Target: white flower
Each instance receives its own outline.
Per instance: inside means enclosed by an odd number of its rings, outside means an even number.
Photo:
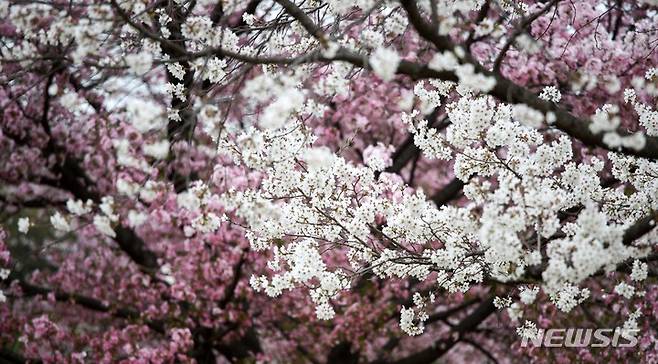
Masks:
[[[395,50],[387,48],[378,48],[373,52],[369,62],[375,74],[384,81],[391,81],[394,77],[401,59]]]
[[[300,109],[304,103],[304,95],[301,91],[294,88],[291,88],[284,91],[276,100],[266,107],[260,121],[260,126],[265,129],[269,129],[273,130],[281,128],[286,124],[292,114]]]
[[[163,276],[162,275],[162,280],[167,284],[170,286],[174,285],[176,281],[176,280],[173,276],[167,275]]]
[[[531,37],[525,34],[523,34],[517,38],[516,41],[517,46],[521,49],[531,54],[537,53],[541,48],[540,43]]]
[[[250,278],[250,285],[256,292],[260,292],[268,287],[268,282],[267,277],[263,276],[258,276],[252,275]]]
[[[510,306],[512,304],[512,300],[511,297],[507,297],[503,298],[499,297],[495,297],[493,302],[495,307],[499,309],[505,308]]]
[[[162,140],[151,144],[146,144],[142,146],[142,150],[145,155],[153,157],[153,158],[161,160],[166,158],[168,154],[169,150],[169,142],[166,140]]]
[[[193,212],[199,210],[201,205],[201,201],[197,195],[188,189],[187,191],[182,192],[177,195],[177,203],[179,207]]]
[[[324,147],[318,147],[316,148],[310,148],[306,149],[302,157],[302,159],[306,162],[309,169],[317,169],[331,165],[333,161],[333,154],[328,148]]]
[[[53,83],[48,89],[48,94],[52,97],[57,95],[59,89],[57,84],[55,83]]]
[[[148,165],[145,160],[136,158],[132,153],[130,149],[130,142],[126,139],[113,139],[113,145],[116,151],[117,163],[118,165],[123,166],[139,169],[148,173],[151,169]]]
[[[496,81],[495,77],[491,76],[487,76],[481,73],[476,73],[473,65],[469,63],[470,64],[461,65],[456,68],[455,73],[458,76],[460,85],[469,89],[486,93],[493,89],[496,85]]]
[[[141,133],[146,133],[152,130],[158,130],[162,128],[166,125],[163,116],[164,111],[162,106],[150,101],[137,98],[131,98],[126,101],[126,116],[131,125]],[[118,152],[121,147],[128,149],[131,147],[130,142],[126,141],[125,145],[114,145]]]
[[[187,225],[183,227],[183,231],[185,236],[188,237],[192,237],[195,233],[194,227]]]
[[[442,53],[436,53],[430,61],[428,67],[434,70],[439,71],[450,70],[450,71],[455,69],[459,66],[459,62],[458,58],[454,54],[454,52],[446,51]]]
[[[626,136],[621,139],[621,145],[626,148],[633,149],[638,151],[643,149],[646,144],[646,138],[644,132],[637,132],[630,135]]]
[[[121,178],[118,178],[116,182],[116,186],[117,190],[120,194],[132,197],[136,195],[139,192],[140,186],[136,183],[131,182]]]
[[[87,200],[84,204],[82,200],[75,200],[69,199],[66,204],[66,206],[69,212],[74,215],[81,216],[90,212],[93,204],[91,200]]]
[[[523,310],[519,304],[517,303],[513,303],[508,309],[507,307],[507,312],[510,318],[513,322],[518,322],[523,316]]]
[[[621,119],[618,114],[620,109],[616,106],[607,104],[596,110],[595,115],[591,117],[591,121],[589,128],[593,133],[598,133],[603,131],[607,132],[616,130],[621,123]]]
[[[626,334],[627,335],[635,335],[639,331],[639,327],[637,321],[641,316],[642,314],[640,309],[636,309],[636,311],[630,313],[628,318],[623,324],[622,328],[617,328],[617,330],[622,330],[622,335]]]
[[[360,37],[361,41],[365,46],[369,48],[374,49],[381,47],[384,42],[384,36],[379,32],[372,30],[368,29],[361,32]]]
[[[562,96],[559,90],[554,86],[545,86],[539,96],[542,99],[546,101],[557,103],[560,101]]]
[[[536,324],[530,321],[526,320],[522,326],[517,328],[517,334],[523,338],[532,340],[538,337],[539,332],[536,326]]]
[[[140,195],[139,193],[140,198],[146,202],[150,202],[154,201],[157,196],[157,193],[158,183],[150,180],[145,183],[145,184],[140,191]]]
[[[153,58],[151,52],[142,52],[137,54],[130,54],[125,57],[125,61],[128,66],[130,71],[138,75],[141,75],[147,72],[151,69],[152,65]]]
[[[428,320],[427,314],[421,315],[417,318],[413,308],[407,308],[403,306],[401,310],[400,325],[401,330],[411,336],[416,336],[422,334],[424,331],[424,321]],[[418,323],[414,322],[418,320]]]
[[[179,113],[179,110],[175,108],[167,108],[167,119],[173,121],[177,122],[181,122],[182,120]]]
[[[317,306],[316,307],[316,315],[318,319],[323,320],[329,320],[334,318],[335,314],[335,312],[333,308],[330,304],[325,302]]]
[[[114,198],[111,196],[105,196],[101,198],[101,203],[99,206],[100,210],[107,216],[110,221],[114,222],[118,221],[119,216],[118,215],[114,213]]]
[[[332,41],[328,41],[326,45],[327,46],[322,49],[322,56],[329,59],[334,58],[339,50],[340,50],[340,44],[337,43]]]
[[[315,277],[321,277],[321,272],[325,270],[325,265],[314,241],[310,239],[306,239],[291,245],[290,250],[289,264],[291,268],[290,274],[296,281],[304,283]]]
[[[620,147],[622,144],[622,137],[616,132],[608,132],[604,134],[602,141],[609,147],[614,149]]]
[[[175,97],[184,102],[188,99],[185,93],[185,87],[183,84],[179,83],[174,84],[170,83],[166,83],[166,89],[171,96]]]
[[[568,283],[565,283],[561,289],[556,293],[550,295],[552,301],[553,301],[557,308],[564,312],[569,312],[576,306],[581,303],[588,298],[590,293],[588,289],[580,289],[576,286]]]
[[[71,227],[65,218],[58,212],[55,213],[55,214],[50,217],[50,221],[54,228],[59,231],[65,232],[69,232],[72,230]]]
[[[24,218],[19,218],[18,223],[18,231],[22,233],[28,233],[29,229],[31,225],[30,219],[27,217],[22,217]]]
[[[535,300],[538,293],[539,289],[538,287],[529,288],[527,287],[523,287],[519,294],[520,300],[521,302],[527,305],[532,304]]]
[[[533,128],[540,128],[544,120],[544,114],[524,104],[518,104],[514,105],[512,114],[515,120],[523,124]]]
[[[408,25],[408,19],[405,15],[400,12],[392,12],[386,19],[384,24],[384,28],[387,33],[393,36],[397,36],[402,35],[405,31]]]
[[[648,265],[645,263],[638,260],[635,260],[633,263],[631,275],[630,276],[632,280],[637,281],[642,281],[646,279],[648,275]]]
[[[134,210],[130,210],[128,213],[128,225],[134,228],[141,226],[148,219],[148,215],[145,213]]]
[[[95,217],[94,215],[93,223],[97,230],[101,233],[105,235],[113,238],[117,236],[112,227],[110,219],[106,216],[104,216],[96,215]]]
[[[206,233],[212,233],[216,231],[220,226],[223,221],[225,221],[225,216],[220,217],[210,211],[209,213],[199,216],[192,221],[192,226],[195,230],[205,234]]]
[[[382,171],[386,168],[392,165],[391,155],[395,150],[395,146],[386,146],[381,143],[376,144],[378,145],[371,145],[366,148],[363,153],[364,159],[365,164],[371,168],[376,171]]]
[[[216,83],[222,80],[226,75],[225,69],[227,65],[225,59],[213,58],[208,61],[206,71],[204,75],[206,79],[212,83]]]
[[[179,63],[170,63],[166,65],[169,72],[170,72],[172,76],[182,81],[185,75],[185,70],[183,66]]]
[[[624,282],[620,282],[614,289],[614,292],[628,299],[632,298],[635,293],[635,287],[632,286]]]
[[[256,18],[253,14],[249,14],[248,12],[244,12],[242,16],[242,18],[246,25],[252,26],[255,24]]]

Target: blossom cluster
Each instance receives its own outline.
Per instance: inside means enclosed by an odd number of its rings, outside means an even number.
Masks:
[[[597,361],[601,354],[621,362],[658,360],[655,344],[658,292],[655,284],[658,195],[658,53],[649,51],[655,46],[656,2],[428,0],[418,1],[326,0],[42,2],[9,0],[0,3],[0,283],[0,360],[35,362],[351,362],[355,363],[424,362],[511,361],[511,353],[533,362]],[[542,352],[518,346],[543,330],[574,322],[640,331],[639,348]]]

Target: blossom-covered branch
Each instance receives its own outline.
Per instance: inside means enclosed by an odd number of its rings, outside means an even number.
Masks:
[[[658,185],[658,65],[655,1],[630,1],[364,0],[149,0],[73,1],[10,0],[0,3],[0,300],[0,360],[19,362],[175,362],[218,363],[271,362],[351,363],[409,363],[502,361],[571,362],[578,360],[655,361],[656,288]],[[638,346],[547,350],[521,346],[544,330],[578,324],[637,334]]]

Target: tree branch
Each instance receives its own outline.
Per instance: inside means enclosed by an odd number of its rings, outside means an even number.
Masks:
[[[449,337],[435,341],[432,345],[426,348],[408,356],[397,360],[387,361],[389,360],[376,360],[370,364],[430,364],[440,358],[456,345],[461,340],[462,336],[474,330],[496,310],[493,304],[493,298],[489,298],[478,306],[478,307],[462,320],[452,329]]]
[[[537,95],[525,88],[514,83],[497,72],[493,72],[486,69],[475,60],[469,53],[464,56],[464,61],[473,65],[476,72],[496,79],[496,86],[488,93],[504,102],[524,104],[545,114],[552,113],[556,118],[555,126],[559,129],[590,147],[598,147],[608,150],[616,151],[626,154],[651,159],[658,159],[658,138],[647,136],[645,147],[636,149],[625,147],[613,149],[603,142],[603,134],[595,134],[590,131],[591,120],[580,118],[575,116],[565,109],[553,103],[542,100]],[[455,47],[449,38],[441,36],[425,21],[420,13],[415,0],[402,0],[401,3],[408,14],[410,22],[416,29],[421,36],[435,45],[439,51],[452,51]],[[451,77],[441,79],[455,81],[456,75],[451,72]],[[624,131],[617,131],[622,137],[631,134]]]
[[[18,282],[25,296],[32,296],[41,295],[46,296],[52,293],[57,301],[73,303],[90,310],[103,313],[107,313],[118,318],[132,320],[137,320],[141,319],[141,315],[138,311],[131,308],[112,307],[97,299],[81,295],[55,290],[48,288],[35,285],[27,282],[23,280],[19,280]],[[165,330],[162,322],[146,321],[145,324],[158,333],[164,334]]]

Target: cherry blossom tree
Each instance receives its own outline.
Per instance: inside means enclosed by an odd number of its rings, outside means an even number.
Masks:
[[[0,2],[0,320],[0,363],[384,363],[489,362],[658,361],[658,308],[656,232],[658,201],[658,58],[657,1],[395,0],[203,0],[9,0]],[[521,341],[535,339],[541,329],[570,327],[609,328],[622,338],[637,337],[637,346],[558,348],[524,347]]]

